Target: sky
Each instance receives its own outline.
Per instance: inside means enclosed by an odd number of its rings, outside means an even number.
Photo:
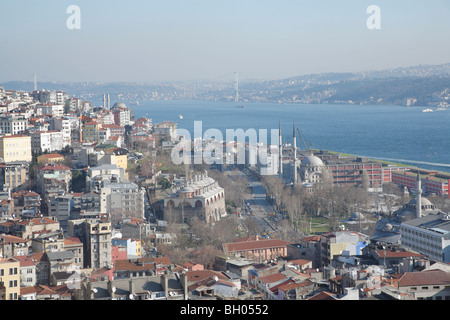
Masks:
[[[184,80],[233,80],[233,72],[238,72],[240,79],[279,79],[306,74],[328,72],[356,72],[425,64],[450,63],[450,0],[340,0],[226,0],[127,0],[70,0],[1,0],[0,5],[2,38],[0,46],[0,81],[32,81],[34,72],[40,81],[150,82]],[[367,24],[374,13],[366,11],[371,4],[379,7],[379,29],[368,29]],[[69,29],[66,20],[74,21],[72,11],[66,12],[71,4],[79,7],[79,28]]]

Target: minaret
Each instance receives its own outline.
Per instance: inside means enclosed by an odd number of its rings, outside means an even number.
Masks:
[[[282,140],[281,127],[281,123],[279,120],[279,174],[280,178],[283,178],[283,171],[282,154]]]
[[[103,94],[103,109],[105,109],[106,105],[106,101],[105,94]]]
[[[110,96],[108,92],[107,97],[107,107],[109,111],[110,109]]]
[[[421,203],[422,203],[421,199],[422,191],[420,173],[418,173],[418,174],[416,188],[416,218],[418,218],[422,217],[422,212]]]
[[[297,184],[297,152],[296,139],[295,124],[295,120],[293,123],[293,183],[296,184]]]

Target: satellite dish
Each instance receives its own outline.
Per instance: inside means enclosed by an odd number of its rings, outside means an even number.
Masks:
[[[112,287],[112,292],[115,293],[116,291],[116,287]]]
[[[95,293],[96,293],[99,291],[95,288],[91,290]]]
[[[130,294],[129,297],[130,300],[132,300],[134,296],[132,295],[134,294]]]

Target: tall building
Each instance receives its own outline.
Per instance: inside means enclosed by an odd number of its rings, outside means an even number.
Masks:
[[[129,181],[126,178],[125,170],[117,165],[100,165],[102,166],[93,167],[88,170],[88,176],[86,180],[88,190],[100,193],[101,199],[101,212],[109,212],[114,223],[126,217],[144,218],[145,213],[144,206],[144,197],[145,191],[136,184]]]
[[[111,267],[112,263],[111,254],[111,222],[100,219],[80,219],[76,220],[70,220],[68,234],[70,236],[78,236],[83,244],[83,249],[84,255],[83,259],[85,268],[90,268],[97,269],[103,267]]]

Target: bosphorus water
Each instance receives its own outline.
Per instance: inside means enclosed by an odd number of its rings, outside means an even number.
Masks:
[[[220,129],[224,137],[226,129],[277,129],[280,121],[284,142],[292,142],[293,121],[301,131],[308,145],[314,148],[342,152],[377,159],[394,161],[429,169],[450,171],[450,109],[431,112],[422,112],[423,107],[409,107],[386,105],[362,105],[298,104],[255,103],[245,103],[245,108],[236,108],[235,102],[179,101],[146,101],[137,106],[127,104],[133,111],[136,119],[143,116],[152,118],[154,124],[163,121],[177,122],[179,128],[188,129],[193,136],[194,121],[202,121],[203,132],[210,128]],[[297,147],[305,148],[297,132]],[[179,119],[179,115],[183,115],[183,119]]]

